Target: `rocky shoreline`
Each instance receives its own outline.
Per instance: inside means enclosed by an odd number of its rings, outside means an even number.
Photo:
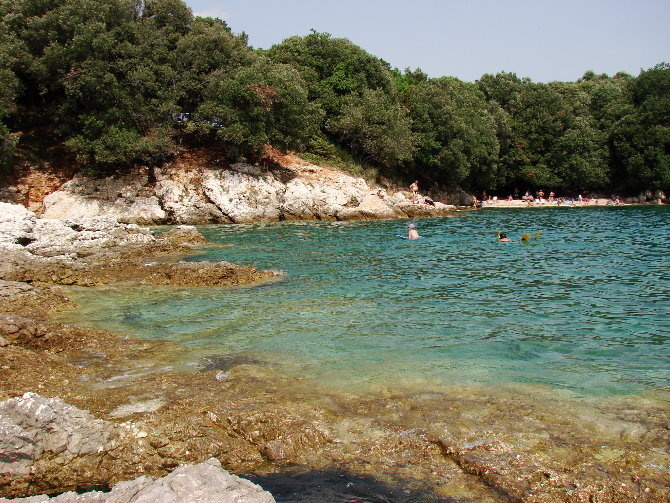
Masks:
[[[244,223],[287,220],[362,220],[453,215],[456,206],[439,202],[426,203],[426,198],[413,201],[409,192],[370,186],[365,180],[342,172],[308,163],[294,156],[276,154],[271,169],[242,163],[230,165],[223,164],[203,153],[189,152],[160,167],[139,167],[122,174],[93,179],[79,173],[66,180],[46,175],[36,167],[29,169],[20,183],[0,190],[0,200],[22,204],[43,218],[70,219],[110,216],[121,222],[141,225],[227,223]],[[457,193],[458,204],[471,204],[466,193]],[[33,186],[42,183],[43,187]]]
[[[205,242],[193,227],[181,227],[157,237],[147,230],[106,217],[52,220],[40,219],[22,207],[3,203],[0,207],[0,247],[6,260],[0,265],[0,459],[0,497],[34,497],[28,502],[46,501],[38,493],[57,497],[56,501],[146,501],[146,495],[175,485],[161,478],[179,475],[191,492],[201,489],[215,495],[224,485],[235,491],[244,485],[251,493],[229,501],[273,501],[271,496],[236,479],[232,483],[224,469],[271,488],[279,476],[286,484],[297,484],[303,474],[323,474],[329,480],[349,481],[338,489],[366,501],[397,501],[576,502],[667,501],[670,496],[669,444],[666,397],[633,397],[609,404],[575,403],[557,411],[555,392],[539,397],[537,389],[487,390],[388,388],[342,394],[318,389],[305,380],[290,376],[270,364],[234,355],[213,355],[199,372],[186,373],[172,370],[164,358],[180,349],[168,341],[138,341],[117,334],[54,322],[50,312],[74,308],[59,285],[97,286],[123,281],[130,285],[226,286],[280,280],[274,273],[226,264],[175,262]],[[131,499],[105,499],[126,489]],[[67,491],[82,491],[99,491],[76,496]],[[190,501],[189,497],[174,496],[174,501]]]
[[[124,352],[115,347],[119,342],[118,336],[49,322],[49,312],[75,308],[56,285],[98,286],[108,284],[195,286],[230,286],[267,281],[277,277],[276,273],[222,262],[175,262],[174,258],[192,253],[194,246],[206,242],[194,227],[180,226],[158,237],[136,225],[119,224],[113,217],[97,217],[72,220],[39,219],[22,206],[0,203],[0,246],[4,259],[0,267],[0,360],[1,364],[0,409],[0,495],[13,497],[44,493],[57,494],[89,487],[110,487],[110,481],[130,480],[144,471],[144,464],[138,465],[142,450],[134,443],[143,436],[129,425],[124,425],[130,432],[115,427],[55,398],[45,398],[26,389],[64,396],[73,385],[77,393],[78,368],[62,354],[104,349],[117,356]],[[191,480],[182,490],[171,493],[174,483],[153,481],[146,477],[116,488],[110,493],[91,493],[85,501],[120,501],[165,500],[188,501],[195,489],[204,495],[203,501],[221,501],[222,494],[231,501],[268,502],[275,500],[255,485],[228,474],[216,459],[204,462],[179,474]],[[53,501],[83,501],[74,494],[64,494]],[[46,501],[47,497],[34,497],[25,501]]]

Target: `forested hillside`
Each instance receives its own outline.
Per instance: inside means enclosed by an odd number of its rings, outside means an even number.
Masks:
[[[264,145],[300,152],[308,159],[375,173],[402,182],[418,178],[423,184],[456,185],[474,191],[519,187],[523,189],[548,188],[558,191],[609,190],[632,193],[647,189],[670,190],[670,65],[661,63],[634,76],[622,73],[610,77],[587,72],[576,82],[535,83],[510,73],[486,74],[473,84],[450,77],[430,78],[419,69],[399,71],[347,40],[316,32],[290,38],[266,51],[250,48],[244,34],[237,34],[222,20],[196,17],[182,0],[0,0],[0,168],[6,175],[16,169],[18,151],[36,149],[34,137],[63,146],[74,161],[91,173],[123,170],[134,164],[160,164],[185,147],[204,146],[218,149],[230,162],[262,155]]]

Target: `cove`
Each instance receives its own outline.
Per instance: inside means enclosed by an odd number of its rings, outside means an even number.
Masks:
[[[359,391],[397,384],[414,388],[536,386],[587,398],[667,390],[670,374],[670,280],[667,274],[670,263],[670,207],[599,207],[593,208],[505,209],[471,212],[459,217],[412,221],[426,238],[416,241],[398,240],[410,221],[396,220],[365,222],[295,222],[200,226],[199,231],[218,246],[206,247],[187,260],[220,260],[284,272],[277,281],[248,287],[182,289],[114,286],[97,289],[72,289],[67,293],[81,308],[61,315],[62,320],[142,338],[172,340],[182,349],[171,360],[172,368],[198,370],[218,365],[224,373],[238,362],[257,362],[309,380],[327,389]],[[497,243],[496,231],[504,230],[513,241]],[[537,240],[520,241],[521,234],[543,232]]]

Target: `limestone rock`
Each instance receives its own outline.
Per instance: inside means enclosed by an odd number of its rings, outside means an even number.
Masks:
[[[20,397],[0,402],[0,489],[6,494],[25,494],[37,490],[55,492],[59,490],[71,490],[82,484],[105,483],[138,471],[137,467],[149,467],[153,458],[150,449],[137,439],[144,437],[129,422],[117,427],[112,423],[92,417],[88,412],[76,408],[57,398],[46,398],[34,393],[27,393]],[[0,498],[0,502],[97,502],[122,503],[165,502],[270,503],[275,501],[271,495],[255,484],[232,475],[222,469],[219,461],[214,458],[194,466],[181,466],[165,477],[155,480],[145,476],[126,482],[117,483],[109,493],[93,492],[82,494],[67,491],[53,498],[38,496],[9,500]]]
[[[188,225],[180,225],[161,235],[159,239],[162,241],[166,241],[175,244],[185,244],[187,245],[202,244],[207,242],[206,238],[200,234],[195,227]]]
[[[34,463],[46,452],[53,456],[52,465],[67,465],[76,457],[99,454],[109,448],[114,440],[115,435],[110,425],[101,420],[96,420],[88,412],[77,409],[56,398],[45,398],[33,393],[26,393],[22,397],[0,402],[0,475],[29,475]]]
[[[280,193],[274,177],[258,178],[242,173],[234,171],[208,171],[206,175],[203,184],[204,193],[229,221],[237,223],[265,220],[278,220],[280,215],[279,197]]]
[[[25,247],[33,254],[46,257],[62,255],[72,253],[82,256],[90,255],[103,249],[118,248],[147,245],[154,242],[155,238],[149,230],[141,228],[134,224],[122,224],[110,215],[85,218],[61,220],[55,219],[38,219],[33,229],[33,241]]]
[[[0,243],[6,243],[7,245],[22,246],[31,241],[32,237],[32,231],[36,221],[36,215],[21,205],[0,202]]]
[[[192,187],[186,183],[171,179],[159,180],[155,187],[155,193],[170,222],[176,224],[196,224],[206,222],[228,222],[230,221],[220,210],[217,206],[209,201],[197,191],[189,190]]]
[[[365,180],[343,173],[308,164],[269,171],[244,163],[234,164],[226,168],[198,164],[185,166],[176,161],[162,167],[153,169],[151,178],[142,168],[128,175],[94,179],[78,176],[44,199],[44,218],[80,219],[86,217],[109,215],[121,222],[145,225],[160,224],[239,223],[285,220],[336,220],[401,218],[409,216],[439,216],[445,214],[446,209],[438,206],[404,211],[404,207],[408,202],[403,194],[381,198],[376,195],[376,189],[369,186]]]
[[[121,224],[111,215],[66,220],[37,218],[35,214],[18,205],[0,203],[0,249],[6,250],[25,255],[28,253],[36,256],[47,257],[61,256],[72,254],[86,256],[104,249],[143,246],[154,243],[156,238],[150,231],[135,224]]]
[[[34,339],[44,337],[47,333],[43,325],[41,325],[32,320],[17,315],[9,314],[0,314],[0,336],[5,342],[5,344],[0,343],[0,345],[19,344],[25,344],[29,343]]]
[[[130,223],[135,223],[143,225],[163,222],[166,218],[166,212],[161,208],[159,198],[151,191],[146,190],[149,183],[147,168],[137,170],[121,177],[117,175],[99,179],[77,176],[70,181],[65,183],[61,188],[45,197],[43,202],[45,209],[42,218],[85,218],[105,215],[115,217],[119,222]]]
[[[157,239],[150,231],[135,224],[121,224],[113,217],[109,216],[75,219],[34,219],[34,214],[27,211],[14,211],[16,218],[11,232],[0,234],[0,248],[4,260],[0,262],[0,280],[91,286],[122,282],[149,284],[208,286],[238,285],[271,278],[275,275],[269,271],[258,271],[251,267],[239,267],[226,262],[156,263],[142,260],[143,256],[186,251],[190,246],[207,242],[193,226],[180,226]],[[24,245],[15,242],[16,228],[25,229],[24,235],[30,235],[30,242]],[[12,213],[14,205],[8,205]]]
[[[54,309],[68,309],[73,307],[72,303],[66,298],[58,287],[37,286],[21,282],[0,280],[0,312],[19,312],[25,314],[31,312],[45,312]],[[3,266],[4,260],[0,265],[0,276]],[[6,341],[8,345],[12,338],[8,337]]]
[[[376,195],[366,195],[357,207],[351,208],[344,208],[338,212],[338,218],[342,220],[367,219],[388,219],[401,217],[405,215],[399,211],[393,206],[386,203]]]
[[[165,477],[155,480],[143,476],[131,481],[117,483],[109,493],[95,492],[80,494],[69,492],[55,497],[39,496],[11,500],[0,498],[0,503],[44,503],[48,502],[59,503],[188,503],[192,502],[207,503],[274,503],[275,501],[271,494],[249,481],[230,474],[222,469],[219,461],[214,458],[193,466],[185,465],[179,467]]]

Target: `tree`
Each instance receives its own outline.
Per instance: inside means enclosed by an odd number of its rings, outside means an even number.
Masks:
[[[361,95],[352,94],[343,99],[341,113],[327,122],[326,129],[340,140],[350,146],[353,153],[363,161],[373,161],[385,167],[395,167],[410,160],[415,150],[415,139],[411,129],[411,122],[407,112],[400,104],[395,102],[385,93],[381,90],[364,89]]]
[[[413,123],[413,129],[419,140],[419,148],[416,158],[416,170],[432,180],[445,183],[466,185],[470,187],[495,187],[497,183],[497,161],[499,150],[499,144],[496,135],[496,125],[484,96],[475,85],[462,82],[454,78],[442,78],[429,80],[410,87],[404,96],[408,106]]]
[[[223,69],[215,72],[210,76],[205,95],[205,100],[198,109],[199,129],[210,128],[216,129],[216,137],[230,146],[237,155],[241,155],[260,151],[266,143],[281,148],[300,148],[316,130],[321,117],[318,107],[308,101],[307,89],[298,72],[288,65],[277,64],[261,55],[249,66],[242,67],[233,72]]]
[[[49,2],[34,0],[1,0],[2,11],[8,13],[2,20],[4,32],[13,38],[24,55],[9,66],[21,84],[16,100],[19,108],[14,115],[15,121],[28,128],[49,123],[82,164],[99,167],[145,162],[158,162],[173,152],[171,113],[176,110],[182,89],[174,64],[173,54],[176,44],[189,29],[193,19],[189,8],[180,0],[53,0]]]
[[[143,18],[151,21],[157,27],[161,29],[166,28],[177,32],[183,34],[187,33],[193,20],[193,15],[191,9],[181,0],[145,0],[142,15]]]
[[[316,101],[326,112],[326,118],[339,114],[344,103],[341,98],[354,93],[360,94],[366,90],[380,90],[389,94],[395,92],[389,65],[345,39],[332,37],[327,33],[319,33],[313,30],[311,34],[304,37],[290,37],[267,51],[269,57],[274,61],[291,65],[300,71],[308,87],[310,99]]]
[[[10,165],[18,139],[17,135],[12,135],[4,121],[6,117],[16,110],[16,98],[20,91],[21,83],[13,69],[22,64],[27,56],[24,46],[9,29],[10,21],[13,11],[9,9],[14,7],[15,3],[4,2],[0,6],[0,87],[1,91],[0,96],[0,172],[6,170]]]
[[[221,20],[209,18],[195,18],[191,24],[189,31],[177,41],[175,48],[170,57],[175,73],[175,88],[176,100],[179,104],[179,109],[188,112],[193,112],[204,99],[203,94],[210,75],[214,72],[234,72],[242,66],[250,65],[254,59],[252,51],[246,44],[245,38],[233,35],[227,25]]]
[[[666,191],[670,188],[670,64],[661,63],[650,69],[642,72],[631,84],[632,106],[628,111],[612,128],[611,141],[615,166],[618,176],[630,190],[660,189]]]

